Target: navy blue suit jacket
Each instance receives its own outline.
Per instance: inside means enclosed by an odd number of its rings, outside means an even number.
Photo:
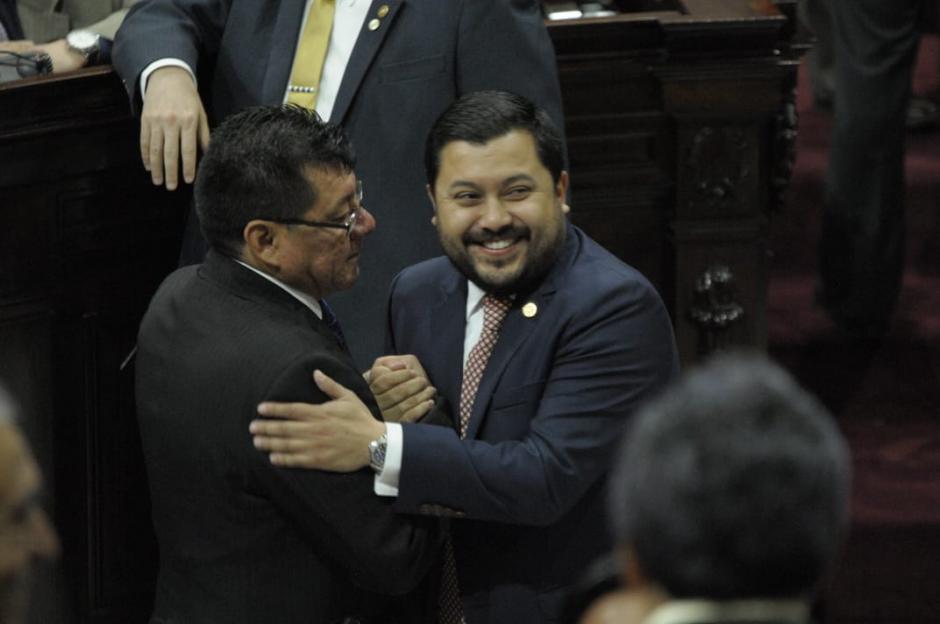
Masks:
[[[502,328],[478,390],[466,440],[461,440],[452,428],[405,424],[397,511],[428,512],[440,505],[463,517],[451,523],[465,614],[469,624],[557,622],[565,591],[589,562],[612,547],[605,524],[603,487],[611,459],[626,422],[638,404],[660,390],[677,373],[677,357],[670,320],[657,292],[644,277],[599,246],[576,227],[569,225],[562,255],[534,293],[517,297]],[[466,279],[443,256],[404,270],[393,283],[389,309],[389,351],[416,354],[438,390],[455,407],[459,402],[465,329]],[[528,318],[521,309],[531,301],[538,313]]]
[[[564,128],[554,51],[536,0],[373,0],[345,71],[330,121],[344,125],[358,152],[357,173],[364,183],[366,205],[379,225],[366,242],[360,259],[361,277],[351,290],[331,296],[330,302],[343,324],[355,359],[364,368],[381,352],[383,340],[383,312],[390,282],[401,269],[442,253],[431,221],[432,207],[426,195],[423,163],[424,141],[433,122],[458,95],[483,89],[499,89],[517,92],[545,108],[559,127]],[[116,38],[112,62],[136,102],[140,74],[149,63],[164,57],[181,58],[198,72],[203,99],[213,125],[234,112],[259,104],[281,104],[285,93],[306,0],[141,0],[132,8]],[[381,5],[389,9],[374,32],[366,24],[377,17]]]

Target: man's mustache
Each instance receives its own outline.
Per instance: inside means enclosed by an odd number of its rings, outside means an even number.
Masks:
[[[464,234],[461,241],[466,245],[473,244],[483,244],[497,240],[514,239],[520,238],[527,239],[530,237],[530,229],[523,225],[509,225],[497,231],[485,230],[471,231]]]

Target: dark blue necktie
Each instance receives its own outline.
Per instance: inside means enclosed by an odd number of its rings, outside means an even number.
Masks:
[[[348,352],[347,344],[340,324],[335,314],[332,309],[324,299],[319,300],[324,322],[334,335],[339,345],[344,351]]]

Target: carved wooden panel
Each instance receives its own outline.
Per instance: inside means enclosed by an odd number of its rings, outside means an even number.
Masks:
[[[563,94],[571,174],[572,219],[617,255],[646,274],[658,288],[672,314],[682,362],[689,365],[712,346],[746,345],[761,348],[767,344],[765,319],[767,227],[771,207],[779,205],[792,167],[792,140],[796,122],[787,106],[800,50],[792,47],[794,3],[740,0],[652,0],[646,3],[614,2],[623,13],[610,17],[550,22],[549,29],[555,43]],[[703,313],[701,297],[730,298],[726,290],[704,294],[696,289],[701,280],[734,289],[735,321],[716,335],[702,319],[724,317],[727,313]],[[702,277],[733,276],[728,282]]]

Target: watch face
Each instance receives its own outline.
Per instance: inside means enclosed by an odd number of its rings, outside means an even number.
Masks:
[[[370,463],[371,467],[377,471],[381,471],[384,465],[387,447],[386,444],[386,440],[382,438],[373,441],[369,443]]]
[[[70,32],[67,37],[67,43],[71,46],[77,49],[86,50],[94,47],[98,39],[98,35],[90,31],[80,31],[82,30]]]

